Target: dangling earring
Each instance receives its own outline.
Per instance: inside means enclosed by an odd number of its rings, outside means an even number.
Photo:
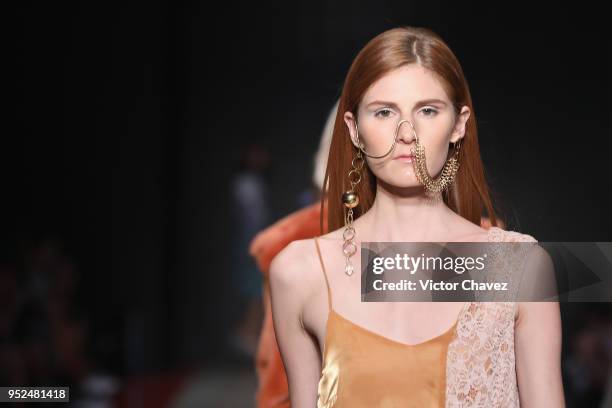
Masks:
[[[415,148],[411,150],[415,156],[415,161],[414,165],[416,177],[424,186],[427,191],[434,193],[440,192],[447,189],[453,182],[459,167],[459,154],[461,142],[461,139],[454,144],[454,152],[450,159],[447,160],[442,170],[440,175],[437,179],[433,179],[429,174],[427,170],[425,151],[424,146],[420,144],[415,131],[414,135],[415,139]]]
[[[356,156],[354,156],[351,163],[352,167],[348,174],[349,181],[351,186],[350,190],[347,191],[342,194],[342,201],[344,205],[344,218],[345,228],[343,232],[343,252],[346,260],[345,265],[345,273],[350,277],[354,270],[353,266],[350,260],[351,256],[356,253],[357,247],[353,240],[355,236],[355,230],[353,224],[353,210],[359,203],[359,197],[354,189],[361,180],[361,171],[365,162],[362,153],[361,149],[358,149]]]

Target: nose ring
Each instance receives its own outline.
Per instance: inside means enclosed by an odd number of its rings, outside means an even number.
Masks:
[[[396,135],[395,140],[397,140],[399,136],[399,132],[401,125],[405,122],[409,123],[410,124],[414,139],[418,144],[418,140],[416,132],[414,125],[410,120],[406,119],[404,119],[399,122],[396,128]]]
[[[376,159],[385,157],[391,153],[394,149],[397,143],[399,132],[400,127],[404,122],[408,122],[411,127],[414,139],[418,144],[418,140],[414,124],[409,120],[405,119],[400,121],[396,127],[395,136],[393,140],[393,144],[387,152],[383,154],[378,156],[369,154],[365,149],[365,147],[361,141],[359,137],[359,132],[358,123],[356,123],[357,133],[357,139],[359,148],[365,156],[372,158],[376,158]]]

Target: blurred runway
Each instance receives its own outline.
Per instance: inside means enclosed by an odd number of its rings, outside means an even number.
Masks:
[[[190,379],[183,389],[176,397],[171,407],[176,408],[207,407],[230,408],[251,408],[255,406],[255,393],[257,384],[255,376],[251,369],[237,369],[217,370],[213,372],[202,372]]]

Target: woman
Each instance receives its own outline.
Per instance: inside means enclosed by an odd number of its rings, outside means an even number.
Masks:
[[[493,226],[487,230],[479,226],[481,214],[485,208],[492,225],[499,225],[490,200],[478,146],[475,118],[468,86],[456,57],[438,36],[426,29],[403,27],[384,32],[368,43],[352,63],[343,88],[330,149],[324,193],[328,201],[328,233],[312,240],[295,240],[274,258],[269,270],[274,327],[287,374],[292,407],[425,407],[438,406],[564,407],[560,370],[560,317],[557,303],[361,302],[359,277],[352,271],[359,268],[359,242],[441,242],[536,241],[531,236]]]

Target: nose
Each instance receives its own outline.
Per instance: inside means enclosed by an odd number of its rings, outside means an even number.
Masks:
[[[416,131],[413,124],[410,120],[404,119],[399,122],[396,129],[396,140],[398,141],[400,140],[407,144],[411,143],[412,141],[416,140],[417,136],[416,135]]]

